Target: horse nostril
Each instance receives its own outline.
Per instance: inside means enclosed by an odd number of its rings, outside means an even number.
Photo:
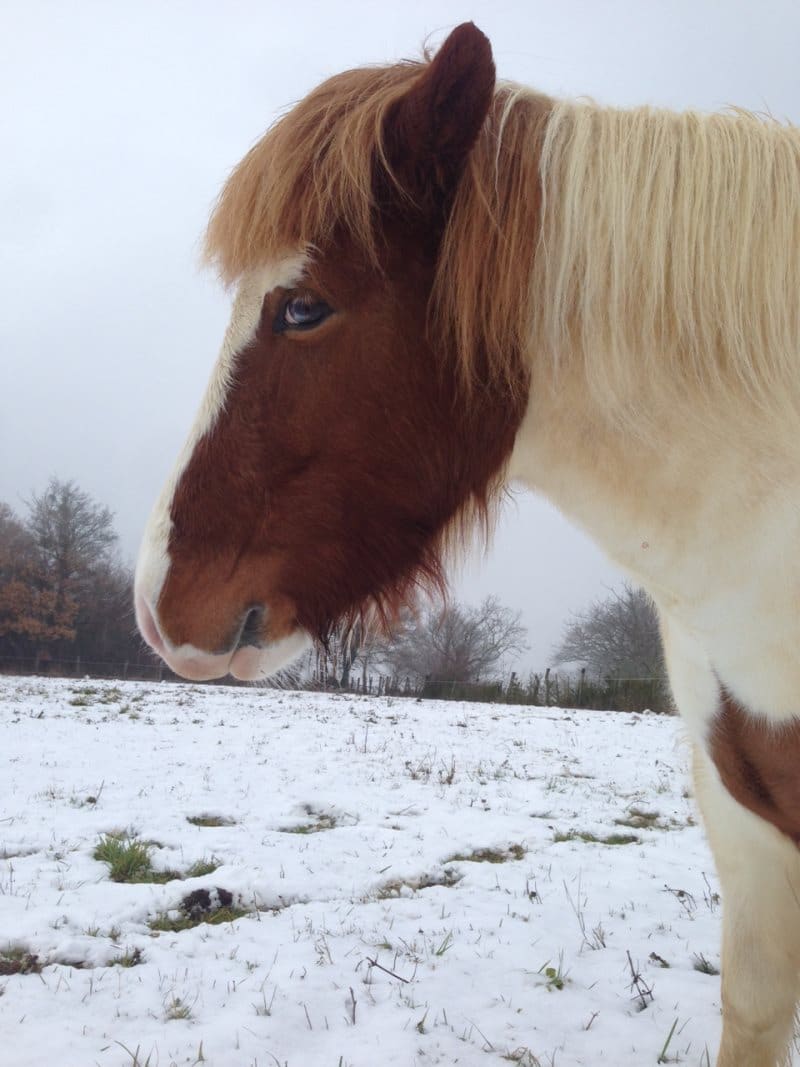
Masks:
[[[264,614],[264,607],[253,607],[248,612],[245,618],[237,643],[236,648],[238,649],[250,646],[259,647],[263,642],[261,631]]]

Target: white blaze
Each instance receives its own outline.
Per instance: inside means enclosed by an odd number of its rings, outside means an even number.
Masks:
[[[265,296],[276,288],[290,288],[298,283],[307,261],[307,254],[299,253],[248,273],[243,277],[236,294],[229,323],[200,408],[176,463],[154,507],[145,530],[136,566],[135,586],[137,605],[142,599],[149,608],[158,626],[156,607],[170,566],[168,547],[172,524],[170,513],[173,496],[181,476],[188,465],[197,444],[213,427],[226,402],[236,356],[255,337]]]

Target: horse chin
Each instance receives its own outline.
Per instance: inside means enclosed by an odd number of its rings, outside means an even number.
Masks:
[[[310,636],[301,630],[295,630],[288,635],[268,644],[257,646],[246,646],[237,650],[230,659],[228,666],[228,672],[239,680],[250,681],[265,680],[288,666],[300,656],[311,644]]]
[[[207,653],[188,645],[184,645],[176,649],[163,646],[156,650],[167,665],[174,673],[187,680],[194,681],[210,681],[222,678],[229,672],[231,658],[229,654],[217,654]]]

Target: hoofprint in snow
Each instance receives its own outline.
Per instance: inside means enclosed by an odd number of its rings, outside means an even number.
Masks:
[[[720,1034],[718,957],[720,914],[712,863],[689,796],[688,753],[677,720],[658,716],[179,685],[1,678],[0,683],[0,971],[0,1062],[18,1067],[157,1067],[202,1063],[215,1067],[350,1067],[448,1065],[704,1065]],[[120,833],[145,845],[153,868],[176,875],[164,884],[114,882],[94,853],[99,842]],[[202,859],[214,872],[181,879]],[[240,911],[246,915],[217,925],[206,920]]]

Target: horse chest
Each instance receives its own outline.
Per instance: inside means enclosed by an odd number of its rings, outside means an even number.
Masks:
[[[722,688],[719,708],[709,733],[707,747],[725,788],[741,804],[770,823],[800,846],[800,721],[794,719],[776,725],[746,711]]]

